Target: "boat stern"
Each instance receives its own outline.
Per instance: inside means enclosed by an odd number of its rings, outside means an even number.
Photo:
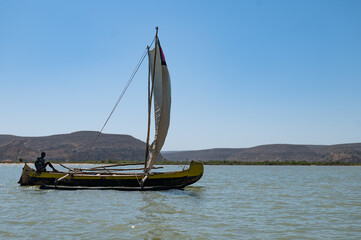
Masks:
[[[35,172],[35,170],[30,167],[25,163],[21,176],[18,182],[21,185],[29,185],[30,175],[31,174]]]

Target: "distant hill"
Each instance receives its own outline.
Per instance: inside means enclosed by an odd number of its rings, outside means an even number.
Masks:
[[[21,137],[9,135],[0,135],[0,162],[18,162],[19,158],[21,158],[25,161],[34,161],[40,154],[43,151],[47,153],[46,160],[67,161],[84,161],[88,150],[92,144],[98,133],[99,132],[87,131],[82,131],[69,134],[65,134],[42,137]],[[144,161],[145,153],[145,143],[129,135],[101,134],[96,144],[89,152],[86,161],[104,160],[129,161]]]
[[[162,152],[164,158],[171,161],[184,161],[197,160],[204,161],[221,160],[247,162],[264,162],[268,161],[291,162],[291,161],[298,162],[302,161],[311,162],[330,162],[353,163],[361,163],[361,143],[356,143],[352,144],[328,145],[301,145],[279,144],[257,146],[250,148],[228,149],[226,148],[190,151]]]
[[[95,146],[90,151],[89,149],[98,133],[93,131],[81,131],[73,133],[41,137],[23,137],[8,135],[0,135],[0,162],[18,162],[21,157],[24,160],[33,162],[40,154],[43,151],[47,153],[46,159],[51,161],[72,162],[110,160],[115,161],[144,161],[145,153],[145,143],[129,135],[113,134],[101,134]],[[330,162],[353,163],[361,163],[361,143],[355,143],[353,144],[327,145],[299,145],[281,144],[265,145],[248,148],[220,148],[191,151],[181,151],[163,152],[159,158],[163,160],[176,161],[185,161],[198,160],[206,162],[211,160],[218,161],[257,162],[275,161],[284,162]]]
[[[232,156],[234,154],[236,154],[244,149],[240,148],[234,148],[236,149],[228,148],[216,148],[214,149],[199,150],[191,151],[163,151],[162,154],[167,160],[174,161],[186,161],[197,160],[201,161],[220,160],[225,160]]]

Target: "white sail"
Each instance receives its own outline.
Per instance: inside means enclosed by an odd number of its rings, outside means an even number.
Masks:
[[[145,172],[149,173],[152,168],[159,153],[164,144],[167,134],[170,122],[171,93],[170,78],[168,70],[162,49],[160,45],[159,40],[156,40],[155,48],[149,51],[149,63],[150,73],[152,77],[154,76],[153,82],[154,84],[154,102],[155,124],[155,135],[154,140],[150,147],[149,156],[146,167]],[[154,65],[154,55],[156,52],[155,63],[155,68]],[[152,73],[154,68],[154,74]]]

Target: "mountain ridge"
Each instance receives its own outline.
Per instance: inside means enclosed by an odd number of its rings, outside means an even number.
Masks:
[[[263,145],[247,148],[223,148],[205,149],[203,150],[162,152],[163,157],[171,161],[187,161],[192,160],[205,161],[224,161],[247,162],[299,162],[303,161],[308,162],[331,162],[352,163],[361,164],[361,143],[345,143],[347,144],[325,145],[308,145],[286,144],[273,144]]]
[[[46,159],[50,161],[69,162],[96,161],[108,160],[117,161],[144,161],[146,143],[129,135],[119,134],[108,134],[102,133],[93,148],[89,149],[99,132],[92,131],[79,131],[74,133],[35,137],[25,137],[10,135],[0,135],[0,162],[18,162],[20,158],[24,161],[34,161],[40,154],[43,151],[47,153]],[[176,162],[196,160],[205,162],[212,161],[247,162],[255,163],[260,162],[329,162],[352,163],[361,164],[361,143],[344,143],[346,144],[326,145],[308,145],[286,144],[273,144],[263,145],[247,148],[219,148],[185,151],[162,151],[158,160],[166,160]]]
[[[115,134],[101,134],[93,148],[89,149],[97,136],[99,132],[91,131],[80,131],[68,134],[63,134],[40,137],[24,137],[9,135],[0,135],[0,161],[17,161],[21,158],[25,161],[32,161],[38,157],[42,151],[47,153],[46,160],[54,160],[63,162],[70,161],[81,161],[88,160],[95,161],[104,160],[127,161],[144,161],[145,143],[129,135]]]

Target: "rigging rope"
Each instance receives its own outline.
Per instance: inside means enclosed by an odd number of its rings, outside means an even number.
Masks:
[[[148,53],[148,46],[142,55],[142,56],[138,62],[132,74],[123,90],[118,99],[110,114],[109,115],[100,131],[98,133],[95,139],[89,149],[88,149],[86,154],[84,160],[87,160],[90,150],[93,148],[102,132],[118,105],[125,93],[132,81],[140,67],[145,58]],[[149,46],[150,47],[151,47],[155,40],[154,38],[153,40]]]

